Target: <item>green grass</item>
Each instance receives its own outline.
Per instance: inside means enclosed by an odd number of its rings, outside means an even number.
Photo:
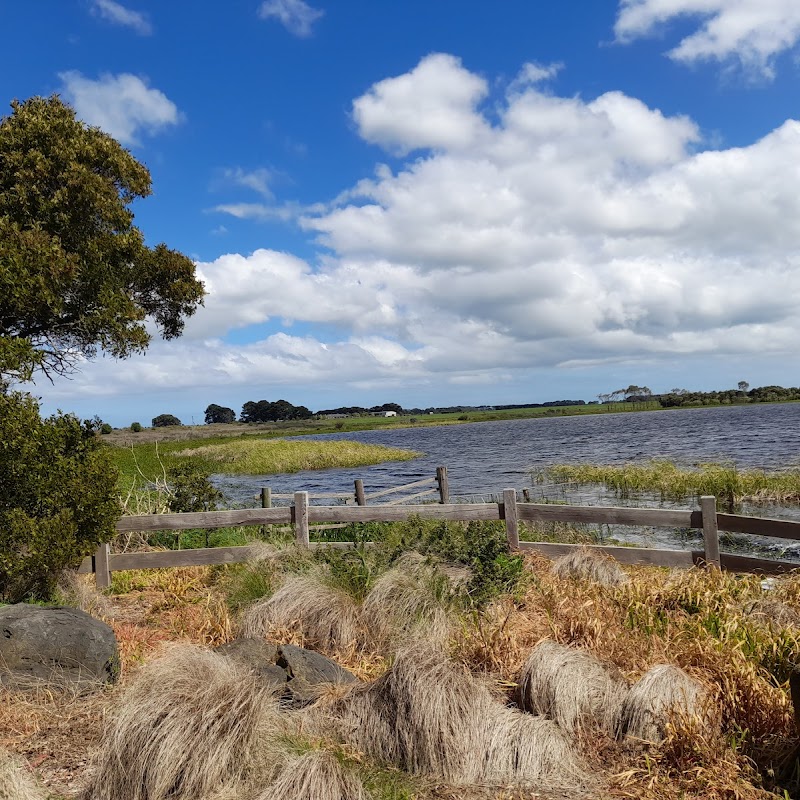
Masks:
[[[254,436],[245,438],[228,436],[203,439],[200,447],[197,440],[189,441],[151,442],[123,447],[112,447],[112,454],[120,475],[120,491],[127,492],[134,486],[141,487],[150,482],[164,479],[166,473],[170,468],[189,462],[201,472],[235,474],[271,474],[333,468],[349,468],[385,462],[410,460],[421,455],[413,451],[342,440],[327,441],[271,439]]]
[[[260,474],[291,473],[303,470],[325,469],[341,467],[349,468],[389,461],[401,461],[410,460],[421,455],[414,451],[349,441],[327,441],[311,440],[305,441],[277,439],[273,440],[242,440],[221,444],[210,444],[178,451],[176,456],[190,458],[204,470],[229,474]]]
[[[770,472],[755,469],[743,470],[731,465],[712,463],[699,464],[696,468],[684,468],[666,460],[654,460],[643,464],[609,465],[553,465],[536,478],[579,485],[601,485],[613,491],[618,498],[627,499],[646,494],[659,494],[662,500],[677,501],[695,498],[705,495],[715,495],[721,507],[732,509],[744,502],[757,504],[800,505],[800,468]]]

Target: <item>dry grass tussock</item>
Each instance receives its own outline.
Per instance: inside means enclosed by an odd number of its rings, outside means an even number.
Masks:
[[[399,646],[411,636],[424,636],[427,640],[443,643],[458,625],[453,606],[462,586],[468,581],[470,575],[463,569],[457,569],[449,565],[439,565],[414,553],[405,553],[392,568],[378,578],[363,603],[363,619],[368,631],[371,645],[383,650]]]
[[[269,738],[262,734],[275,727],[278,714],[277,701],[257,684],[252,674],[224,657],[189,645],[175,647],[141,669],[135,680],[119,697],[97,761],[95,774],[84,795],[85,800],[164,800],[168,798],[201,799],[239,784],[256,760],[269,761]]]
[[[275,780],[267,789],[257,796],[256,800],[370,800],[370,796],[356,772],[333,753],[324,749],[314,749],[298,758],[288,760]]]
[[[296,628],[305,645],[326,653],[346,652],[358,648],[363,640],[363,628],[360,608],[353,598],[345,592],[329,585],[325,569],[321,567],[307,573],[287,577],[282,585],[272,596],[257,602],[245,611],[240,626],[241,635],[256,638],[272,638],[272,633],[279,629]]]
[[[777,629],[789,627],[800,628],[800,612],[794,607],[780,600],[768,599],[759,599],[745,603],[743,610],[744,614],[754,620]]]
[[[46,800],[45,792],[34,779],[25,765],[4,750],[0,749],[0,800]]]
[[[522,668],[517,680],[520,705],[527,711],[553,719],[563,729],[573,733],[585,728],[597,727],[611,731],[628,687],[624,682],[612,676],[609,670],[594,656],[586,650],[565,646],[551,640],[544,640],[534,647]]]
[[[578,786],[582,779],[582,764],[565,735],[554,723],[507,708],[494,699],[486,685],[467,670],[448,659],[439,648],[418,642],[400,651],[390,669],[370,685],[357,688],[327,709],[345,741],[380,762],[394,765],[415,774],[430,775],[454,785],[486,784],[503,785]]]
[[[704,688],[677,666],[662,664],[653,667],[631,687],[620,708],[617,729],[618,735],[626,735],[646,741],[657,742],[664,740],[669,723],[679,718],[689,724],[685,727],[693,727],[690,721],[695,720],[698,728],[702,727],[707,715],[706,706],[708,699]]]
[[[114,613],[113,607],[108,598],[97,589],[93,575],[78,575],[75,570],[68,569],[62,571],[58,580],[57,589],[62,603],[77,608],[94,617],[107,621],[113,619]]]
[[[580,548],[556,560],[552,567],[553,574],[559,577],[593,581],[604,586],[619,586],[629,582],[629,577],[613,558],[588,548]]]

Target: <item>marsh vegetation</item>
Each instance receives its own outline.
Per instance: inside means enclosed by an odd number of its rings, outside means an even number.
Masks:
[[[543,557],[509,555],[499,523],[411,522],[365,526],[359,539],[379,542],[372,548],[301,550],[279,539],[254,543],[251,561],[239,565],[114,573],[110,593],[91,609],[113,625],[122,647],[122,685],[85,699],[0,692],[7,748],[28,760],[56,798],[82,794],[91,800],[182,800],[223,797],[241,800],[272,797],[394,799],[538,797],[549,791],[579,797],[754,799],[790,796],[797,790],[797,739],[788,684],[800,643],[800,577],[787,575],[765,589],[757,576],[597,564],[584,554],[556,566]],[[245,635],[313,648],[351,671],[361,682],[327,688],[301,707],[287,706],[247,669],[208,649]],[[92,591],[73,593],[73,601],[89,603]],[[61,767],[43,752],[58,754],[70,768]]]

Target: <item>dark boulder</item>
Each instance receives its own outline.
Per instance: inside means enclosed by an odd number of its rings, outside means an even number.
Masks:
[[[278,648],[274,645],[263,640],[254,638],[240,638],[216,648],[216,652],[233,660],[242,665],[250,668],[266,686],[278,688],[286,685],[288,678],[287,672],[276,663],[279,656]]]
[[[119,675],[119,650],[113,630],[106,624],[77,609],[61,607],[43,607],[24,603],[0,608],[0,684],[23,687],[43,682],[58,686],[81,684],[113,683]]]
[[[288,644],[277,646],[260,639],[242,638],[216,648],[216,652],[252,669],[258,677],[271,687],[278,689],[283,688],[282,700],[287,706],[301,707],[317,699],[326,686],[333,684],[343,684],[358,683],[358,678],[331,660],[316,652]]]
[[[289,644],[279,646],[280,655],[277,663],[285,669],[288,675],[288,686],[295,704],[311,702],[319,696],[326,685],[335,684],[350,684],[358,682],[358,678],[335,662],[315,652]]]

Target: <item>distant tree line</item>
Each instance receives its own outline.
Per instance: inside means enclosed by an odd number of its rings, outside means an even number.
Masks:
[[[279,400],[272,402],[265,400],[249,401],[244,404],[240,416],[240,421],[246,423],[252,423],[310,419],[315,415],[305,406],[296,406],[285,400]]]
[[[724,405],[769,402],[796,401],[800,400],[800,388],[794,387],[787,388],[773,385],[750,389],[747,381],[739,381],[736,389],[718,390],[705,392],[688,390],[684,388],[674,388],[665,393],[655,394],[647,387],[634,385],[605,394],[598,394],[601,403],[614,403],[618,402],[635,403],[654,401],[664,408],[710,405]]]
[[[800,387],[784,387],[771,385],[747,390],[743,389],[702,392],[693,392],[685,390],[675,390],[661,395],[653,396],[659,402],[662,407],[673,407],[722,404],[723,405],[751,403],[796,401],[800,400]]]
[[[321,410],[317,412],[320,416],[331,415],[342,415],[363,416],[372,413],[380,413],[386,411],[394,411],[398,414],[406,413],[401,405],[394,403],[385,403],[385,404],[368,408],[356,406],[348,407],[342,407],[331,409]]]

